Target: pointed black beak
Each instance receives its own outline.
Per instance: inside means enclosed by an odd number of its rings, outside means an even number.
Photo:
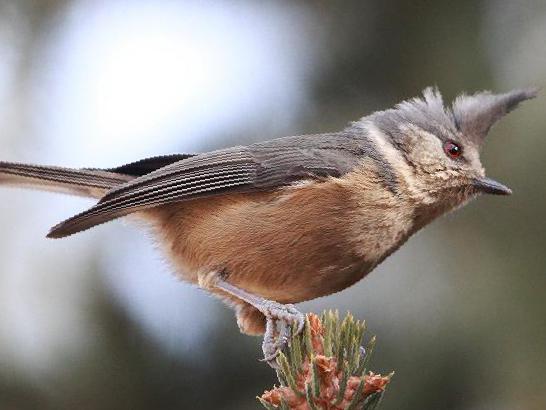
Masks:
[[[485,177],[482,178],[478,178],[474,180],[473,185],[478,191],[489,194],[500,195],[512,195],[512,190],[506,186],[492,179]]]

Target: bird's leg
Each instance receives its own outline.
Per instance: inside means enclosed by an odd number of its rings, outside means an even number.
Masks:
[[[262,346],[264,354],[264,358],[270,365],[275,366],[275,360],[282,349],[287,343],[291,334],[291,325],[296,323],[296,334],[299,334],[303,329],[305,322],[305,316],[300,312],[291,304],[283,304],[257,296],[233,285],[228,282],[219,273],[213,272],[199,278],[200,285],[203,287],[216,288],[254,307],[264,315],[266,319],[266,329]]]

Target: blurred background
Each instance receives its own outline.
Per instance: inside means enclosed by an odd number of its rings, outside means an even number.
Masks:
[[[496,91],[546,83],[546,2],[539,0],[381,1],[255,1],[1,0],[0,5],[0,159],[80,167],[111,167],[156,154],[201,151],[287,135],[338,130],[351,120],[416,95],[427,85],[438,85],[448,101],[461,92],[488,89]],[[146,232],[120,220],[64,240],[45,240],[48,227],[91,205],[91,201],[46,193],[1,189],[0,204],[0,409],[256,409],[255,396],[276,382],[273,372],[259,361],[261,340],[239,334],[232,312],[201,291],[174,278]],[[381,372],[397,371],[382,409],[546,409],[546,207],[546,99],[544,94],[507,117],[492,130],[483,160],[490,175],[512,187],[515,193],[511,198],[481,198],[457,213],[449,215],[418,234],[363,281],[342,293],[299,305],[302,310],[349,309],[366,320],[379,341],[372,367]]]

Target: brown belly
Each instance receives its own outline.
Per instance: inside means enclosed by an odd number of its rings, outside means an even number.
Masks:
[[[343,289],[361,279],[374,264],[359,255],[350,239],[351,232],[350,221],[355,205],[350,192],[334,182],[326,182],[272,193],[254,194],[239,194],[168,205],[148,212],[159,229],[163,245],[183,278],[192,282],[197,282],[197,275],[215,270],[226,272],[229,282],[255,294],[284,303],[297,302],[333,293]]]

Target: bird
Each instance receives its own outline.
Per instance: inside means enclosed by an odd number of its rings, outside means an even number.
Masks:
[[[233,308],[241,333],[263,336],[264,359],[271,363],[286,344],[291,334],[301,332],[305,318],[293,304],[341,291],[359,281],[427,224],[482,194],[509,195],[512,191],[506,186],[486,176],[479,155],[492,125],[522,102],[535,97],[538,91],[529,87],[498,94],[487,91],[458,95],[450,105],[445,105],[438,87],[427,87],[420,96],[405,100],[388,109],[375,112],[349,124],[342,131],[280,138],[196,154],[177,154],[151,157],[113,168],[73,168],[0,162],[0,185],[23,187],[90,197],[98,201],[94,206],[54,226],[48,233],[48,238],[62,238],[121,217],[145,221],[178,276],[208,291]]]

